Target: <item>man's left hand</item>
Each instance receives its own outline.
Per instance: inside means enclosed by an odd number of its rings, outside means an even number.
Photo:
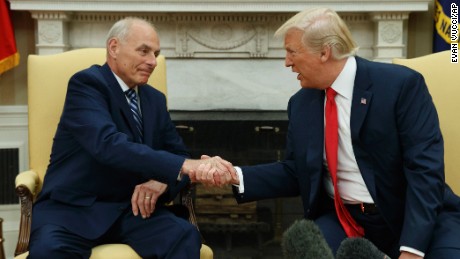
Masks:
[[[140,213],[144,219],[150,217],[154,211],[156,203],[159,197],[164,193],[167,188],[167,185],[163,183],[153,180],[147,182],[136,186],[131,200],[133,214],[136,216]]]

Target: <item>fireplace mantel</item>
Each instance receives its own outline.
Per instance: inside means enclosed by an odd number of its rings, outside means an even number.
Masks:
[[[124,16],[130,15],[143,16],[156,24],[162,38],[163,53],[169,58],[282,58],[284,54],[280,41],[271,37],[276,28],[294,13],[309,7],[322,6],[330,7],[337,11],[349,25],[361,48],[360,56],[382,61],[388,61],[395,57],[405,57],[407,33],[406,25],[410,12],[423,12],[428,10],[431,0],[315,0],[311,1],[299,0],[200,0],[59,0],[10,0],[12,10],[28,10],[37,21],[37,54],[50,54],[83,47],[104,46],[104,41],[100,32],[108,29],[108,25]]]
[[[126,16],[140,16],[154,23],[160,36],[162,54],[167,57],[168,103],[171,110],[285,110],[289,97],[300,88],[295,76],[289,69],[283,68],[283,59],[285,55],[282,39],[272,37],[277,28],[295,13],[308,7],[327,6],[337,11],[348,25],[359,47],[358,56],[377,61],[389,62],[394,58],[406,58],[407,40],[408,36],[407,27],[410,13],[427,11],[432,0],[291,0],[282,1],[278,0],[134,0],[10,0],[12,10],[28,10],[36,21],[36,53],[42,55],[57,53],[68,50],[89,47],[105,47],[105,34],[114,22]]]
[[[19,10],[52,11],[71,11],[86,12],[96,10],[106,12],[265,12],[297,12],[307,7],[320,6],[333,6],[337,12],[373,12],[377,11],[382,12],[402,12],[427,11],[429,0],[410,0],[406,1],[396,0],[318,0],[314,1],[296,0],[285,1],[273,0],[203,0],[199,1],[195,0],[158,0],[154,1],[148,0],[81,0],[77,1],[71,0],[9,0],[12,4],[12,9]]]

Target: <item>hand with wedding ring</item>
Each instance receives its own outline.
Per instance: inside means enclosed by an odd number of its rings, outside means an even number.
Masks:
[[[136,216],[140,213],[143,219],[150,217],[153,212],[155,208],[156,203],[159,197],[164,193],[167,188],[167,185],[163,183],[153,180],[147,182],[136,186],[131,200],[133,214]]]

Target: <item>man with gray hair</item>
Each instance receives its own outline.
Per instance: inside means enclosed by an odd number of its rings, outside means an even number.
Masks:
[[[303,202],[305,218],[314,220],[334,253],[346,237],[365,237],[392,258],[422,258],[441,259],[460,258],[460,198],[454,194],[444,180],[443,142],[436,110],[422,75],[406,67],[369,61],[356,56],[357,48],[349,30],[337,13],[327,8],[314,8],[298,13],[278,29],[276,35],[284,38],[286,52],[285,63],[296,74],[302,88],[291,97],[288,106],[289,125],[287,134],[286,157],[282,162],[236,168],[238,180],[233,181],[235,197],[239,203],[278,197],[300,196]],[[197,180],[208,180],[214,171],[202,165],[196,173]]]
[[[233,170],[230,163],[216,157],[204,161],[190,159],[182,140],[177,133],[168,113],[164,94],[147,84],[149,78],[157,64],[157,57],[160,52],[160,42],[155,28],[145,20],[134,18],[125,18],[114,24],[108,35],[106,44],[108,61],[102,66],[94,65],[73,75],[69,82],[63,112],[55,135],[50,162],[44,179],[43,188],[34,205],[31,233],[29,258],[89,258],[94,246],[111,243],[121,243],[129,245],[143,258],[200,258],[201,238],[197,228],[187,220],[176,216],[166,206],[190,181],[188,175],[202,163],[223,170]]]

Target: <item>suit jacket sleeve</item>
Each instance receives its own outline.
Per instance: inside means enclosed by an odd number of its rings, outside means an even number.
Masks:
[[[75,75],[70,80],[63,113],[61,120],[61,126],[65,128],[88,153],[101,164],[136,174],[145,179],[153,179],[171,185],[176,184],[178,174],[185,159],[183,153],[183,147],[172,147],[174,142],[166,140],[168,150],[160,149],[156,150],[146,145],[134,142],[128,134],[120,130],[120,125],[128,123],[120,119],[113,119],[122,112],[121,103],[117,102],[116,93],[97,68],[93,67],[91,69]]]
[[[436,222],[437,216],[442,207],[444,188],[444,183],[443,140],[441,134],[436,110],[423,78],[419,73],[413,73],[404,83],[397,102],[396,117],[403,156],[404,175],[407,180],[406,199],[403,226],[400,238],[400,245],[411,247],[421,251],[426,251],[429,245]]]

